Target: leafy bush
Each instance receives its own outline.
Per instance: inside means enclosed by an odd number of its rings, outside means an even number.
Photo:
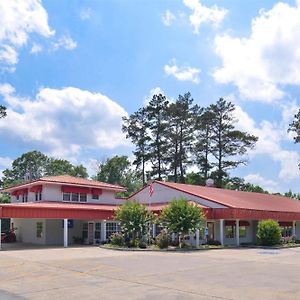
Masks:
[[[200,207],[195,204],[188,202],[185,198],[178,199],[180,200],[175,199],[170,202],[168,206],[163,209],[160,216],[160,220],[164,227],[170,232],[174,232],[178,233],[179,237],[179,242],[180,246],[184,239],[184,235],[188,235],[190,232],[194,232],[198,229],[204,228],[205,220],[205,215],[203,211]]]
[[[138,247],[142,249],[146,249],[147,247],[147,243],[144,241],[140,241],[138,245]]]
[[[115,219],[119,221],[121,225],[122,232],[128,237],[133,240],[137,238],[141,238],[147,233],[148,227],[148,222],[152,222],[154,219],[153,213],[149,212],[146,206],[141,204],[134,200],[129,202],[129,200],[117,208],[115,215]]]
[[[222,244],[217,240],[209,239],[207,243],[209,245],[219,246]]]
[[[157,234],[156,241],[156,245],[161,249],[167,248],[169,246],[170,242],[170,238],[169,234],[165,231],[162,231],[158,236]]]
[[[281,238],[281,229],[277,221],[271,220],[263,220],[258,223],[258,228],[256,236],[257,236],[258,241],[258,245],[269,246],[280,244]]]
[[[110,238],[110,242],[112,245],[119,246],[123,246],[125,244],[125,240],[123,235],[120,233],[113,233]]]

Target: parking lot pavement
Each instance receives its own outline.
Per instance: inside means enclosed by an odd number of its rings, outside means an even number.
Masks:
[[[51,248],[1,251],[0,256],[0,299],[127,299],[294,299],[300,299],[300,248],[277,250],[247,249],[229,249],[189,252],[130,252],[99,249],[98,247],[77,247],[68,249],[58,248]]]

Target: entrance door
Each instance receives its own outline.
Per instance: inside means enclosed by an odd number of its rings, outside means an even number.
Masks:
[[[94,223],[88,223],[88,244],[94,244]]]
[[[208,232],[208,239],[210,240],[214,240],[214,222],[207,222]]]

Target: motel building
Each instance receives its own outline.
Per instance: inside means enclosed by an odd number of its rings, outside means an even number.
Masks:
[[[0,204],[0,219],[11,218],[11,227],[16,229],[17,242],[46,245],[62,245],[67,246],[74,243],[95,244],[105,243],[112,233],[120,231],[120,225],[114,218],[114,210],[127,199],[119,198],[115,194],[125,191],[123,187],[96,181],[63,175],[42,178],[1,190],[1,192],[9,193],[11,197],[11,204]],[[184,198],[191,203],[202,208],[206,215],[208,239],[218,241],[223,245],[239,245],[243,243],[255,243],[258,221],[265,219],[277,220],[281,226],[283,236],[295,236],[300,240],[300,201],[281,196],[228,190],[210,187],[154,181],[129,197],[128,200],[135,200],[146,205],[148,209],[157,214],[174,199]],[[205,242],[205,235],[198,231],[187,236],[187,242],[193,245],[198,245]],[[157,226],[151,225],[151,234],[155,237],[161,229]],[[172,237],[176,237],[175,232]]]

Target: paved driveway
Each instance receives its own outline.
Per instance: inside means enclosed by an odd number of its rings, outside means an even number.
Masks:
[[[0,253],[0,299],[164,299],[300,299],[300,248],[280,250],[262,250],[252,249],[203,251],[183,253],[142,252],[122,252],[100,249],[96,247],[63,248],[4,251]]]

